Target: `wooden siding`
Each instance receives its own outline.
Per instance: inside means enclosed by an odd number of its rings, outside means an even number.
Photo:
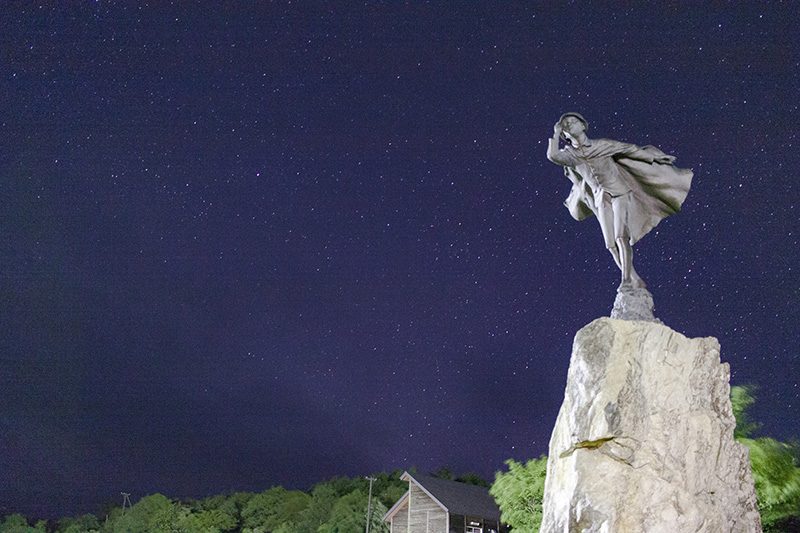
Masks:
[[[413,483],[410,483],[409,512],[409,526],[408,533],[447,533],[447,513],[419,487]],[[396,529],[394,533],[398,533]]]
[[[390,529],[391,533],[408,533],[408,503],[399,508],[398,511],[391,520]]]
[[[439,510],[436,512],[431,512],[429,516],[428,529],[429,533],[447,533],[447,514],[443,511]]]

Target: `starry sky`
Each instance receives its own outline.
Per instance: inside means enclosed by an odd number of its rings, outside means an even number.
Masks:
[[[563,393],[573,334],[582,326],[610,312],[619,278],[594,219],[576,223],[562,205],[570,183],[544,155],[553,124],[564,111],[579,111],[590,121],[589,135],[658,146],[696,174],[682,212],[664,221],[635,247],[635,264],[655,297],[657,317],[686,336],[717,336],[735,384],[756,384],[759,401],[753,413],[764,434],[785,440],[800,437],[799,260],[798,16],[792,3],[615,6],[611,3],[321,2],[99,2],[4,2],[0,25],[0,512],[52,517],[98,510],[126,490],[135,499],[154,491],[182,498],[280,485],[304,489],[327,477],[405,468],[471,470],[490,478],[508,457],[523,460],[544,454]]]

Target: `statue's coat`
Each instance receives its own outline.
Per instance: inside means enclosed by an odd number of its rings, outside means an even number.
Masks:
[[[628,212],[628,228],[631,244],[634,244],[651,230],[664,218],[679,211],[689,191],[693,174],[691,170],[678,168],[670,164],[650,163],[622,156],[614,157],[621,174],[633,193]],[[595,203],[592,190],[575,168],[565,166],[565,174],[574,183],[565,204],[573,218],[579,221],[596,214]],[[640,149],[655,158],[667,156],[655,146],[645,146]],[[595,143],[602,143],[605,139],[594,139]]]

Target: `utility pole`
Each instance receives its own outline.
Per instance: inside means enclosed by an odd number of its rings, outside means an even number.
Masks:
[[[131,501],[129,497],[130,493],[121,492],[120,494],[123,496],[122,513],[124,515],[126,508],[129,509],[132,507]]]
[[[365,477],[370,482],[369,486],[368,507],[367,512],[366,529],[366,533],[370,533],[371,511],[371,502],[373,482],[376,481],[376,478],[370,477]]]

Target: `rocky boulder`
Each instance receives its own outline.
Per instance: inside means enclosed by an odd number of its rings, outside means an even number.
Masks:
[[[600,533],[761,532],[747,449],[733,440],[734,421],[729,396],[729,366],[720,362],[719,345],[715,338],[689,339],[659,323],[601,318],[581,329],[575,337],[565,396],[550,443],[541,533]]]

